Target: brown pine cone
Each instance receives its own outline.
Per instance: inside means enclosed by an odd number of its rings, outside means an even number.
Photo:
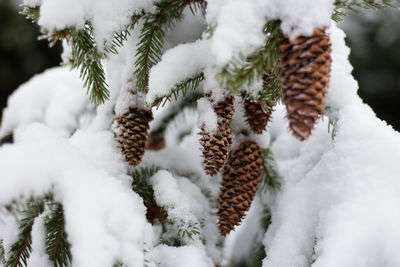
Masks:
[[[148,135],[149,123],[153,118],[151,110],[149,110],[142,108],[130,107],[128,112],[117,116],[116,119],[118,123],[119,131],[116,140],[119,144],[118,146],[121,150],[124,156],[126,161],[132,166],[136,166],[140,163],[142,158],[144,154],[146,142]]]
[[[245,112],[246,118],[246,120],[250,127],[253,132],[257,134],[261,134],[265,129],[271,117],[272,113],[272,105],[269,104],[265,104],[271,109],[268,109],[268,112],[265,112],[262,107],[262,103],[264,104],[266,103],[264,103],[260,101],[257,102],[246,99],[244,103]]]
[[[231,232],[237,224],[239,225],[247,210],[248,211],[256,193],[261,177],[261,173],[263,166],[263,150],[253,141],[245,141],[233,150],[230,154],[229,159],[223,170],[223,177],[220,195],[218,200],[219,204],[217,214],[219,218],[219,230],[221,235],[224,236]]]
[[[286,35],[280,39],[279,50],[282,57],[281,66],[283,70],[280,77],[282,82],[283,96],[284,94],[283,102],[286,106],[287,110],[287,117],[289,121],[289,127],[295,136],[302,141],[309,137],[316,122],[324,112],[325,98],[329,84],[331,65],[331,49],[330,36],[325,32],[325,28],[321,28],[315,30],[311,37],[301,36],[292,41]]]
[[[234,96],[228,95],[224,100],[217,103],[214,107],[214,111],[217,115],[218,121],[218,127],[215,133],[211,135],[203,129],[201,129],[200,136],[201,134],[200,143],[203,146],[202,150],[204,160],[203,164],[206,174],[212,176],[217,174],[226,162],[230,149],[233,140],[232,133],[232,127],[231,125],[233,117],[234,111]],[[205,96],[211,100],[210,96]]]

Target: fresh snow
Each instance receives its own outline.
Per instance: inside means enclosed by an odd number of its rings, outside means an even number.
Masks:
[[[147,93],[146,100],[149,104],[153,103],[157,98],[171,93],[174,88],[180,83],[198,74],[208,65],[210,60],[208,52],[210,48],[210,44],[208,40],[198,40],[198,41],[191,43],[179,45],[167,51],[163,56],[159,64],[153,67],[150,72],[149,83],[149,92]]]
[[[112,39],[114,33],[119,32],[124,29],[130,24],[132,14],[139,13],[143,10],[151,10],[153,2],[152,0],[136,0],[134,1],[128,0],[43,0],[40,6],[40,18],[38,22],[39,25],[50,32],[63,30],[71,27],[81,29],[84,27],[86,22],[90,20],[93,27],[95,40],[99,49],[102,50],[105,44],[111,44],[109,40]],[[30,6],[35,6],[39,1],[28,0],[24,0],[24,3]]]

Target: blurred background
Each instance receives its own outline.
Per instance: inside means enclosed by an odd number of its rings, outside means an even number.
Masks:
[[[371,106],[380,118],[392,125],[396,130],[400,131],[400,10],[387,8],[379,11],[367,11],[363,10],[361,15],[353,14],[347,16],[340,26],[348,35],[347,42],[352,50],[350,60],[354,68],[353,74],[358,81],[360,86],[359,94],[365,102]],[[59,65],[62,50],[59,44],[49,49],[47,41],[38,41],[37,39],[40,34],[38,27],[17,13],[21,10],[17,0],[0,0],[0,113],[6,104],[7,98],[18,86],[26,81],[35,74],[41,72],[50,67]]]

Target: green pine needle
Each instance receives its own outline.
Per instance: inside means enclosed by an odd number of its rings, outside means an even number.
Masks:
[[[101,57],[96,48],[90,29],[84,29],[86,30],[70,31],[68,35],[70,38],[72,46],[72,57],[73,59],[72,68],[76,68],[80,70],[80,76],[84,81],[84,85],[88,90],[91,101],[97,105],[102,103],[109,98],[109,92],[107,88],[106,77],[101,61]]]
[[[270,148],[266,148],[265,150],[264,148],[263,167],[264,165],[262,172],[262,185],[264,190],[268,190],[273,191],[279,190],[280,186],[280,178],[277,169],[273,154]]]
[[[24,4],[23,9],[20,13],[22,15],[27,16],[25,17],[33,22],[37,22],[39,19],[39,7],[32,7],[25,5]]]
[[[153,106],[160,106],[158,105],[164,106],[167,102],[173,100],[171,99],[178,100],[179,96],[183,96],[184,97],[186,96],[188,92],[196,90],[204,79],[204,73],[200,73],[184,81],[179,84],[168,94],[163,97],[156,99],[152,105]]]
[[[31,234],[35,218],[39,216],[44,210],[44,200],[39,200],[32,202],[28,202],[27,207],[22,213],[23,217],[19,223],[19,232],[18,239],[11,247],[8,260],[4,264],[5,267],[20,267],[27,266],[27,261],[30,255],[32,247],[31,248],[32,238]]]
[[[5,262],[5,250],[3,245],[3,241],[4,240],[0,239],[0,262],[2,262],[4,266]]]
[[[382,9],[386,7],[390,7],[395,8],[394,4],[393,6],[394,0],[340,0],[336,0],[335,3],[335,9],[332,18],[334,21],[339,22],[343,20],[343,17],[347,14],[342,10],[347,10],[354,13],[361,14],[360,9],[371,9],[373,10]]]
[[[155,202],[154,195],[154,191],[151,184],[149,184],[148,180],[154,175],[158,172],[159,168],[152,166],[154,167],[139,168],[130,173],[133,179],[131,185],[133,191],[134,191],[142,197],[145,203],[150,203]]]
[[[64,213],[62,205],[57,203],[51,203],[50,207],[52,211],[46,219],[45,226],[47,235],[46,238],[46,251],[49,257],[54,263],[54,267],[65,267],[70,266],[72,257],[70,249],[70,245],[67,239],[67,235],[65,231],[65,226]]]
[[[162,23],[158,22],[158,16],[152,15],[146,19],[141,31],[137,48],[135,65],[136,69],[135,71],[136,79],[138,90],[144,93],[148,91],[148,87],[149,73],[151,68],[160,61],[164,42],[164,34],[165,36],[164,28]]]

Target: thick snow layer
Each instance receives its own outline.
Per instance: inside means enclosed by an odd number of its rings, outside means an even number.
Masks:
[[[314,260],[313,266],[342,266],[346,267],[377,266],[398,266],[400,262],[398,251],[400,244],[400,232],[397,226],[400,222],[399,199],[400,182],[398,178],[400,153],[400,135],[384,122],[376,118],[372,110],[356,96],[357,85],[350,73],[351,67],[347,60],[349,50],[345,46],[343,32],[333,25],[332,29],[333,54],[332,82],[329,91],[329,103],[337,112],[338,123],[336,136],[333,142],[327,131],[326,120],[318,125],[309,141],[302,143],[293,140],[286,131],[280,132],[273,146],[279,169],[284,180],[282,192],[278,195],[276,205],[273,206],[272,224],[264,239],[268,256],[264,261],[263,266],[308,266]],[[275,114],[277,120],[281,120],[284,114],[278,110]],[[282,129],[279,122],[278,127]]]
[[[38,24],[49,31],[63,30],[70,27],[84,28],[85,22],[90,21],[94,31],[94,36],[99,49],[103,48],[105,43],[109,42],[112,38],[113,34],[122,30],[125,26],[130,24],[132,15],[139,12],[144,9],[149,10],[152,8],[153,0],[137,0],[133,1],[129,0],[43,0],[40,9],[40,18]],[[32,5],[33,0],[25,0],[27,4]]]
[[[64,135],[69,135],[80,126],[79,117],[86,109],[91,108],[84,89],[83,84],[79,77],[79,72],[75,71],[69,71],[69,67],[59,67],[47,71],[42,74],[31,79],[27,84],[23,85],[9,97],[7,108],[3,110],[2,123],[0,129],[0,137],[3,137],[13,132],[17,127],[22,128],[33,122],[42,122],[51,128]]]
[[[0,150],[0,186],[1,190],[0,199],[1,204],[7,203],[17,196],[42,195],[52,189],[56,198],[64,204],[66,227],[72,246],[72,252],[74,256],[74,266],[110,266],[117,257],[131,266],[143,266],[143,245],[148,237],[149,226],[145,219],[145,208],[140,198],[122,183],[125,168],[119,153],[115,148],[114,138],[112,132],[89,132],[77,131],[70,140],[57,135],[54,131],[40,123],[33,123],[26,127],[20,134],[17,144],[3,146]],[[19,165],[25,166],[20,169]]]
[[[217,66],[225,65],[233,58],[242,55],[247,55],[264,44],[265,37],[262,31],[264,26],[268,20],[281,19],[281,28],[284,34],[288,34],[292,39],[301,34],[308,35],[312,34],[315,28],[330,26],[330,17],[333,10],[333,0],[259,0],[251,0],[247,1],[237,0],[215,0],[208,2],[207,11],[207,22],[211,25],[215,25],[215,29],[211,41],[211,52]]]
[[[167,51],[163,56],[159,64],[153,67],[150,72],[149,83],[149,90],[146,99],[147,103],[151,104],[159,97],[170,94],[173,89],[180,83],[194,76],[202,71],[209,63],[209,48],[210,42],[207,40],[198,40],[198,41],[191,43],[179,45]]]
[[[157,267],[185,267],[189,266],[194,267],[210,267],[214,265],[210,258],[201,250],[193,246],[170,247],[163,245],[159,245],[155,250],[152,255]]]

